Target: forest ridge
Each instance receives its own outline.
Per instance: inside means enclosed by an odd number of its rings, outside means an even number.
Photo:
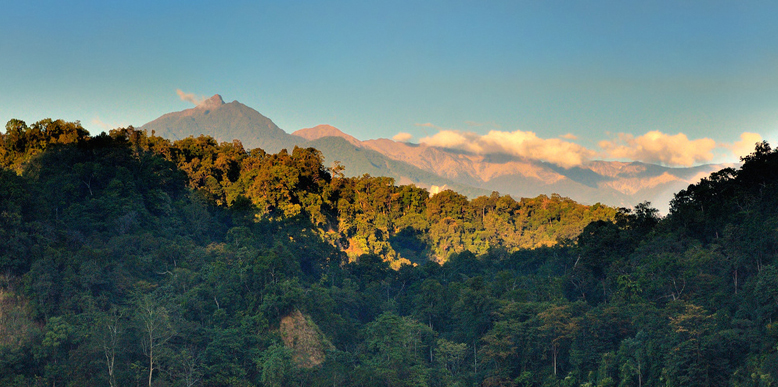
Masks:
[[[382,177],[345,177],[340,166],[325,168],[316,148],[298,148],[273,154],[200,136],[173,142],[129,127],[92,137],[77,123],[43,120],[31,125],[12,119],[0,137],[0,323],[0,385],[304,386],[465,386],[770,386],[778,375],[774,319],[778,317],[778,271],[775,267],[778,187],[778,154],[763,141],[738,169],[724,169],[676,194],[664,219],[646,202],[630,210],[581,205],[557,195],[517,200],[496,193],[471,200],[450,190],[435,194]]]

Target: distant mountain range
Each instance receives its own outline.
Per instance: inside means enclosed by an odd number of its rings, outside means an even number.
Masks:
[[[142,129],[172,140],[177,140],[190,136],[209,135],[220,141],[240,140],[246,149],[260,148],[268,152],[276,153],[282,149],[292,150],[295,146],[316,148],[321,151],[325,158],[325,165],[332,165],[336,160],[346,167],[344,173],[348,176],[360,176],[366,174],[374,176],[386,176],[394,178],[397,184],[414,184],[423,188],[447,187],[470,197],[488,195],[491,191],[459,183],[406,163],[389,158],[373,150],[360,146],[360,141],[330,126],[323,126],[299,131],[294,135],[285,132],[269,119],[253,109],[237,101],[225,103],[221,96],[217,94],[193,108],[166,114],[155,120],[143,125]]]
[[[314,147],[323,153],[327,166],[336,160],[344,165],[346,176],[359,176],[365,174],[393,177],[398,184],[412,184],[431,189],[449,188],[471,197],[487,195],[493,190],[516,197],[534,197],[539,195],[556,193],[583,203],[601,203],[614,206],[631,206],[647,200],[665,213],[673,194],[713,172],[729,165],[713,164],[687,168],[673,168],[637,162],[591,161],[581,166],[567,169],[548,163],[507,155],[476,155],[454,150],[382,139],[362,141],[327,124],[299,130],[289,134],[257,111],[236,101],[226,104],[218,93],[192,109],[169,113],[140,127],[172,140],[190,136],[209,135],[220,141],[240,140],[246,149],[259,148],[275,153],[285,148],[290,149],[295,146]]]

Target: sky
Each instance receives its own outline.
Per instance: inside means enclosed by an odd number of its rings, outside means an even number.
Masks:
[[[289,132],[321,124],[330,124],[360,139],[386,138],[484,153],[501,152],[548,161],[568,168],[593,159],[655,162],[673,167],[735,161],[761,140],[778,141],[778,2],[726,1],[369,1],[115,1],[27,1],[3,2],[0,29],[0,122],[21,118],[29,124],[44,118],[78,120],[93,134],[120,126],[140,126],[166,113],[194,107],[191,101],[219,94],[228,102],[235,100],[252,107]]]

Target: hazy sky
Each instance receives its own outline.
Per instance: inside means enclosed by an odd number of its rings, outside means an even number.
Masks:
[[[287,132],[327,123],[361,139],[392,138],[485,152],[502,151],[569,165],[593,158],[652,161],[671,166],[736,160],[732,151],[738,141],[752,149],[756,140],[778,141],[778,2],[714,1],[361,1],[34,1],[4,2],[0,19],[0,122],[16,117],[30,123],[46,117],[78,120],[93,133],[124,125],[141,126],[165,113],[193,107],[177,95],[177,90],[205,97],[218,93],[227,101],[238,100],[267,116]]]

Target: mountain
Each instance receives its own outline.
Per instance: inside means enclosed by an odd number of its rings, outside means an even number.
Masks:
[[[518,197],[535,197],[539,195],[557,193],[582,203],[594,204],[598,202],[609,205],[630,207],[647,200],[663,213],[667,213],[670,201],[675,193],[713,172],[729,165],[708,165],[686,168],[673,168],[637,162],[591,161],[580,166],[566,169],[549,163],[501,154],[480,155],[454,150],[382,139],[362,141],[330,125],[323,125],[297,130],[290,135],[257,111],[238,102],[224,103],[221,96],[217,94],[193,108],[167,114],[140,127],[173,140],[189,136],[209,135],[220,141],[240,140],[247,149],[260,148],[273,153],[296,146],[313,147],[321,151],[328,166],[338,160],[344,167],[346,176],[360,176],[364,174],[393,177],[397,184],[412,184],[432,190],[449,188],[471,197],[486,195],[493,191]]]
[[[285,148],[291,148],[301,140],[285,132],[269,119],[253,109],[237,101],[225,103],[220,95],[216,94],[193,108],[166,114],[142,126],[142,130],[155,131],[157,135],[175,140],[190,136],[209,135],[220,141],[231,141],[238,138],[246,149],[261,148],[265,151],[275,153]]]

